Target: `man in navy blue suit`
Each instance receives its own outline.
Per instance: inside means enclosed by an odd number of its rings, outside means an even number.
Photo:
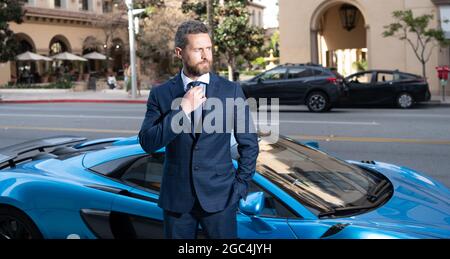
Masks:
[[[177,238],[192,239],[197,237],[197,231],[200,225],[208,238],[237,238],[237,227],[236,214],[239,200],[247,195],[248,183],[253,176],[259,149],[256,132],[244,94],[239,85],[222,78],[211,72],[212,64],[212,44],[207,26],[198,21],[188,21],[179,26],[175,36],[175,50],[177,57],[182,60],[183,67],[180,73],[165,83],[152,89],[147,104],[147,111],[139,135],[140,144],[148,154],[166,146],[166,151],[160,195],[158,204],[164,211],[164,229],[166,238]],[[233,166],[230,148],[230,134],[234,134],[238,147],[239,156],[237,169]]]

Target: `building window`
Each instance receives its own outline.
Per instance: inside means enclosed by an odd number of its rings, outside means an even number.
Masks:
[[[113,6],[112,1],[103,1],[103,13],[110,13],[112,12],[112,8]]]
[[[254,27],[256,18],[255,14],[255,10],[252,10],[251,19],[251,25],[253,25]]]
[[[262,14],[260,10],[258,13],[258,26],[261,27],[263,26],[262,21]]]
[[[61,7],[61,0],[54,0],[54,7],[62,8]]]
[[[88,0],[79,0],[79,10],[85,11],[89,10]]]

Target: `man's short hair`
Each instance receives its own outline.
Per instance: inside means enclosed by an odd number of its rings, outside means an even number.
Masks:
[[[189,21],[187,21],[182,23],[178,28],[175,37],[175,47],[180,47],[178,48],[184,49],[186,46],[188,42],[187,41],[187,34],[192,34],[209,33],[208,27],[203,23],[199,21],[193,20]]]

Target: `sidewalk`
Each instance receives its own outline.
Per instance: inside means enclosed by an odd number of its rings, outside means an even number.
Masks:
[[[150,90],[141,90],[141,96],[137,96],[137,98],[133,99],[122,89],[113,90],[107,89],[97,91],[87,90],[89,91],[75,92],[70,89],[0,89],[0,103],[37,103],[60,102],[89,102],[96,103],[94,102],[103,103],[146,103],[149,95]],[[442,102],[442,96],[432,96],[430,101],[425,103],[432,105],[450,105],[450,96],[446,96],[446,101]]]
[[[90,91],[75,92],[70,89],[0,89],[0,103],[36,103],[59,102],[87,102],[110,103],[146,103],[149,95],[150,90],[141,90],[141,96],[137,96],[134,100],[122,89],[113,90],[107,89],[96,91],[88,90]]]
[[[442,101],[442,96],[431,96],[431,101],[430,99],[429,103],[436,104],[443,104],[447,105],[450,104],[450,96],[446,96],[445,101]]]

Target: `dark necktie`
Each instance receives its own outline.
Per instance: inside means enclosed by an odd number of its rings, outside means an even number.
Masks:
[[[190,116],[191,120],[191,128],[193,134],[194,132],[197,139],[199,135],[201,131],[200,117],[201,118],[202,116],[202,107],[200,104],[200,106],[195,109],[195,110],[191,112]],[[198,81],[191,81],[187,86],[187,91],[194,87],[204,84],[206,84],[205,83]]]

